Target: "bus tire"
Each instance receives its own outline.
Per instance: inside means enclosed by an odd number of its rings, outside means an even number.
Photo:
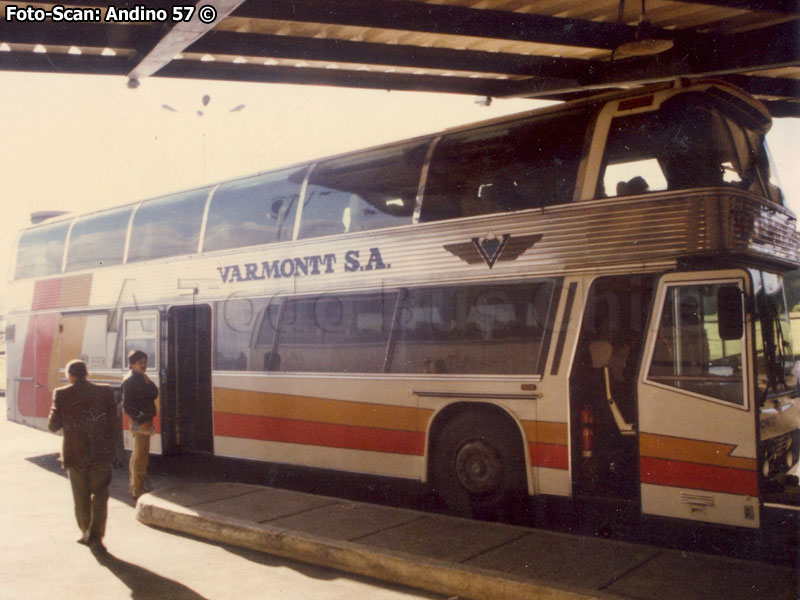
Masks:
[[[525,492],[525,464],[519,430],[509,418],[501,418],[485,411],[474,411],[458,415],[444,425],[435,440],[431,465],[431,480],[434,491],[453,513],[461,516],[481,518],[491,518],[502,517],[504,512],[523,499]]]

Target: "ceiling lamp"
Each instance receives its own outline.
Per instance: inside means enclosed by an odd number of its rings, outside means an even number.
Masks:
[[[645,0],[642,0],[641,15],[636,29],[635,38],[633,41],[623,43],[615,48],[612,55],[612,59],[635,57],[650,56],[662,53],[672,48],[674,44],[672,40],[666,39],[661,39],[654,37],[656,30],[647,19],[645,7]],[[622,23],[624,8],[624,0],[620,0],[619,15],[619,22]]]

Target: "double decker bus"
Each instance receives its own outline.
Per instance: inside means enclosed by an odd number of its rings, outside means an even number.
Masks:
[[[42,428],[66,361],[82,357],[95,380],[118,383],[126,370],[125,357],[132,348],[147,351],[160,394],[154,452],[191,452],[426,482],[457,514],[482,515],[531,499],[556,513],[566,507],[600,533],[625,525],[654,531],[665,525],[708,526],[756,537],[797,510],[798,389],[782,273],[799,265],[795,215],[785,207],[764,140],[771,121],[765,107],[736,88],[717,81],[679,81],[625,92],[612,93],[105,210],[57,218],[23,231],[15,243],[7,320],[9,419]]]

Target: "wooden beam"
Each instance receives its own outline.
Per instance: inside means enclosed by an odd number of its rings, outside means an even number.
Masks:
[[[53,73],[85,74],[96,75],[124,75],[128,72],[130,65],[129,60],[125,57],[89,55],[78,55],[47,53],[19,52],[0,52],[0,70]]]
[[[454,93],[496,97],[506,95],[509,82],[504,80],[461,77],[450,77],[431,75],[417,75],[363,71],[289,67],[177,60],[164,67],[154,76],[163,77],[213,79],[234,81],[271,83],[285,83],[307,85],[321,85],[373,89]]]
[[[142,48],[149,48],[159,40],[162,34],[159,28],[110,23],[100,25],[92,23],[71,23],[67,26],[50,21],[42,22],[15,22],[4,27],[0,35],[1,41],[8,43],[88,47],[138,50]]]
[[[215,27],[218,22],[223,19],[245,0],[204,0],[199,3],[190,21],[186,22],[178,22],[147,54],[128,75],[129,79],[133,82],[137,82],[140,78],[152,75],[168,64],[191,44]],[[206,10],[215,10],[215,18],[205,23],[202,17],[201,9]]]
[[[593,68],[599,68],[603,63],[596,61],[503,53],[363,42],[341,40],[212,31],[186,49],[193,53],[235,55],[269,58],[309,60],[358,64],[367,64],[403,67],[542,77],[569,80],[575,80],[585,78]]]
[[[766,77],[742,75],[730,75],[725,77],[726,80],[754,95],[767,96],[782,98],[796,98],[800,101],[800,80],[793,79]]]
[[[797,35],[797,22],[785,23],[761,30],[722,36],[709,36],[703,44],[676,43],[675,48],[662,54],[608,63],[602,68],[592,71],[590,76],[580,81],[580,89],[601,90],[627,84],[637,85],[667,81],[680,77],[709,77],[742,74],[761,70],[800,65],[800,39]],[[524,81],[512,84],[516,89],[513,95],[527,97],[543,95],[535,82],[531,85]],[[551,88],[543,92],[547,94],[576,93],[579,88],[566,88],[562,90]]]
[[[800,118],[800,102],[788,101],[780,100],[782,101],[765,101],[764,104],[768,109],[773,118]]]
[[[761,12],[782,13],[798,15],[800,11],[800,0],[677,0],[680,2],[686,3],[708,5],[728,8]]]
[[[441,35],[455,35],[593,48],[612,49],[621,44],[635,39],[636,28],[629,25],[486,9],[473,9],[460,6],[433,4],[403,0],[372,0],[361,2],[343,2],[339,0],[271,0],[267,2],[245,2],[232,15],[238,17],[355,26],[427,33]],[[679,34],[669,30],[657,30],[660,36],[670,39]]]

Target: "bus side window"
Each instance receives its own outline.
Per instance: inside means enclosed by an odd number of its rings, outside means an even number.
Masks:
[[[298,200],[303,180],[307,169],[303,167],[234,181],[224,184],[213,194],[210,205],[203,248],[203,252],[291,240]]]
[[[656,137],[659,124],[654,113],[645,113],[641,115],[615,118],[612,122],[605,153],[603,171],[599,181],[596,197],[628,196],[666,190],[668,186],[666,177],[657,158],[657,147],[660,136]]]
[[[471,216],[515,211],[571,202],[587,129],[589,113],[582,111],[556,118],[537,119],[515,124],[502,124],[444,136],[435,149],[425,187],[421,218],[423,222]]]
[[[395,326],[391,371],[401,373],[510,374],[536,374],[540,366],[539,355],[548,334],[547,321],[552,302],[554,282],[548,280],[516,285],[471,286],[410,289],[401,301]]]
[[[17,259],[15,269],[15,279],[48,275],[61,272],[66,238],[69,225],[69,221],[35,228],[24,232],[20,239],[17,252]]]
[[[66,265],[66,271],[71,271],[123,264],[123,260],[128,227],[132,210],[132,206],[102,213],[78,220],[74,225],[70,237]]]
[[[411,224],[422,167],[429,142],[424,140],[358,154],[321,163],[312,171],[301,216],[299,235],[301,239]]]
[[[269,363],[264,357],[272,351],[281,300],[265,298],[234,298],[218,303],[215,308],[216,323],[215,328],[215,369],[226,371],[257,371],[268,370]]]
[[[660,323],[656,334],[648,377],[653,382],[740,405],[744,404],[742,368],[743,339],[726,340],[720,339],[718,324],[718,288],[729,284],[701,284],[673,285],[667,289],[661,312]]]
[[[210,188],[204,188],[147,201],[141,205],[134,215],[128,255],[128,262],[149,260],[197,253],[204,211]]]
[[[383,372],[396,297],[396,293],[376,293],[367,295],[322,295],[317,297],[289,300],[279,326],[277,356],[271,356],[271,370],[300,372],[369,373]]]
[[[132,350],[140,350],[144,352],[148,355],[148,367],[155,371],[158,371],[158,360],[157,347],[159,334],[157,326],[157,320],[155,316],[126,316],[124,319],[124,341],[123,354],[126,358]]]

